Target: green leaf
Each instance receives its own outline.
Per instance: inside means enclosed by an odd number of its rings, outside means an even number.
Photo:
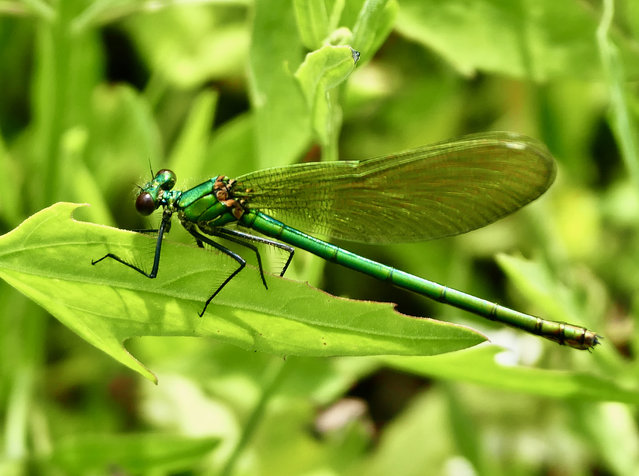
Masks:
[[[352,46],[361,54],[363,64],[370,60],[392,30],[397,14],[399,8],[396,0],[365,0],[354,25],[352,29],[353,33],[353,42]]]
[[[193,177],[204,177],[219,174],[233,177],[257,170],[254,130],[254,117],[249,112],[226,122],[217,129],[209,144],[206,152],[209,162],[200,165],[199,173],[194,173]]]
[[[180,175],[187,177],[198,176],[200,164],[205,163],[207,158],[205,154],[210,138],[210,134],[218,98],[218,93],[214,91],[203,91],[195,98],[188,117],[172,151],[168,163],[170,168]]]
[[[290,6],[290,0],[256,0],[255,5],[252,38],[249,57],[250,93],[255,122],[256,150],[259,155],[259,169],[293,163],[308,145],[310,139],[309,114],[302,94],[292,73],[301,63],[303,56],[303,48],[296,30],[294,13]]]
[[[497,0],[451,0],[444,2],[433,0],[402,0],[396,28],[402,34],[434,50],[448,60],[462,73],[470,75],[479,70],[529,78],[539,81],[557,77],[592,78],[601,76],[595,37],[597,18],[590,5],[582,2],[558,2],[554,0],[529,0],[508,2]],[[619,38],[630,61],[637,64],[637,51],[631,40]]]
[[[302,42],[307,49],[314,50],[320,47],[327,36],[329,31],[329,16],[325,0],[294,0],[294,7],[298,30]]]
[[[124,21],[124,26],[135,42],[142,58],[149,63],[151,69],[157,72],[171,84],[184,89],[192,88],[212,78],[227,77],[241,72],[246,57],[249,40],[245,10],[235,5],[225,5],[220,2],[204,2],[207,4],[193,4],[186,8],[165,8],[161,5],[144,15],[131,15]]]
[[[461,380],[504,390],[520,392],[552,398],[597,400],[604,401],[616,401],[636,404],[639,403],[639,388],[626,388],[610,378],[582,372],[559,370],[550,370],[517,366],[500,365],[494,358],[502,350],[495,346],[482,346],[452,354],[429,357],[383,357],[383,362],[397,369],[423,376],[454,380]]]
[[[630,97],[626,88],[626,83],[630,80],[626,76],[624,63],[621,59],[618,48],[610,37],[610,30],[615,13],[614,1],[603,1],[603,10],[600,24],[597,30],[597,36],[600,55],[606,81],[609,91],[612,112],[610,121],[621,151],[621,155],[635,186],[639,186],[639,143],[636,138],[639,128],[635,120],[636,116],[630,109]]]
[[[23,212],[21,209],[21,201],[17,199],[20,195],[20,190],[24,182],[24,172],[18,162],[14,159],[6,148],[3,138],[0,131],[0,176],[3,177],[3,187],[0,188],[0,219],[9,224],[17,224],[21,217]]]
[[[542,314],[555,321],[576,323],[590,327],[594,326],[596,316],[603,314],[604,310],[601,301],[601,296],[597,295],[593,302],[589,302],[582,296],[578,296],[575,289],[570,289],[553,277],[548,269],[537,262],[500,253],[496,257],[497,262],[517,288],[530,302],[534,302]]]
[[[67,474],[111,474],[115,473],[138,474],[151,471],[175,473],[186,470],[197,464],[208,453],[219,444],[219,439],[214,437],[194,438],[168,434],[147,434],[80,435],[65,438],[56,443],[52,457],[52,463]]]
[[[155,239],[150,236],[72,220],[69,215],[80,205],[66,203],[58,203],[32,216],[16,229],[0,238],[0,277],[39,304],[76,333],[120,362],[155,382],[155,376],[124,349],[122,342],[133,336],[212,336],[246,349],[284,355],[323,356],[350,355],[429,355],[461,349],[481,342],[485,338],[469,329],[428,319],[418,319],[396,313],[391,304],[355,301],[334,297],[301,283],[268,276],[269,290],[264,289],[255,270],[249,267],[230,282],[211,304],[203,318],[197,316],[207,298],[236,266],[234,261],[218,253],[206,252],[196,247],[171,243],[168,239],[163,245],[160,270],[157,279],[149,279],[115,261],[107,259],[91,267],[91,261],[111,252],[142,266],[140,253],[149,266],[153,256],[142,252],[153,250]]]
[[[337,137],[341,124],[341,109],[337,101],[335,87],[344,82],[355,68],[356,59],[354,51],[348,46],[331,46],[327,45],[307,55],[305,60],[294,75],[301,85],[311,114],[311,121],[315,133],[324,147],[329,147],[337,142]]]
[[[95,171],[96,181],[106,196],[119,202],[123,193],[130,189],[132,183],[139,181],[141,173],[148,179],[150,162],[156,168],[164,154],[162,150],[162,135],[155,121],[151,108],[145,98],[131,87],[124,84],[97,87],[93,92],[92,105],[92,119],[88,132],[88,148],[86,154],[90,168]],[[91,202],[87,197],[82,199]]]
[[[33,174],[31,179],[25,182],[30,198],[29,203],[48,204],[63,196],[68,189],[73,188],[72,177],[64,173],[65,159],[60,153],[64,133],[70,128],[87,123],[93,116],[90,106],[93,92],[100,80],[102,69],[102,57],[99,36],[96,31],[86,31],[74,36],[69,35],[67,30],[80,4],[66,1],[57,11],[56,22],[35,22],[35,46],[33,66],[34,73],[31,82],[31,110],[32,122],[29,132],[30,153],[24,157],[27,171]],[[47,178],[39,181],[34,175]]]
[[[84,218],[102,223],[112,223],[112,217],[104,198],[100,190],[100,185],[89,171],[82,159],[87,151],[88,131],[80,126],[67,129],[61,138],[60,157],[60,169],[63,176],[68,177],[67,195],[76,201],[85,200],[93,205],[86,211]]]

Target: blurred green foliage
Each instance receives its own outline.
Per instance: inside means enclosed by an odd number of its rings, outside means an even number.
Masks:
[[[316,159],[361,158],[390,153],[471,132],[512,130],[538,137],[548,145],[559,164],[558,181],[545,196],[516,215],[467,235],[424,244],[383,247],[350,246],[352,250],[419,275],[525,311],[588,326],[606,337],[593,353],[573,351],[495,326],[297,253],[289,277],[318,285],[336,295],[398,303],[401,312],[468,323],[511,352],[487,345],[432,357],[300,357],[245,350],[215,338],[168,337],[186,332],[158,327],[157,336],[128,340],[127,348],[154,371],[160,382],[155,386],[83,340],[4,282],[0,282],[0,474],[592,474],[634,475],[639,467],[637,327],[639,275],[639,147],[637,69],[639,62],[639,4],[631,0],[615,2],[474,0],[236,1],[164,2],[122,0],[45,2],[32,0],[0,2],[0,231],[5,234],[38,211],[59,201],[90,203],[73,214],[76,219],[125,228],[148,227],[133,211],[134,184],[146,181],[150,168],[171,167],[184,188],[221,173],[232,176],[266,167]],[[361,52],[358,68],[324,77],[313,59],[324,50],[338,58],[346,45]],[[180,244],[164,266],[197,265],[197,256]],[[241,284],[247,294],[277,302],[279,283],[270,295],[247,277]],[[41,233],[52,235],[76,230],[60,220]],[[153,245],[141,247],[139,261],[151,260]],[[104,337],[98,324],[76,333]],[[59,305],[74,291],[60,284]],[[175,225],[169,240],[188,242]],[[24,242],[35,239],[38,230],[18,236]],[[294,348],[296,336],[292,331],[282,339]],[[78,245],[87,245],[89,235],[78,234]],[[36,253],[27,271],[39,268]]]

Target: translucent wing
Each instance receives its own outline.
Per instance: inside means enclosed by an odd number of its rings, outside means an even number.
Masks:
[[[540,196],[553,182],[555,175],[555,162],[545,146],[534,139],[511,133],[486,133],[435,144],[395,155],[364,160],[300,164],[286,167],[267,169],[238,177],[235,194],[246,199],[248,208],[257,209],[301,231],[321,234],[352,241],[378,243],[422,241],[466,232],[489,224],[515,211]]]

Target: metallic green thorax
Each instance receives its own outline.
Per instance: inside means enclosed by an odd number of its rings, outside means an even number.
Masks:
[[[228,177],[215,177],[189,190],[182,192],[176,202],[176,208],[180,214],[180,220],[199,224],[218,220],[226,214],[231,214],[232,206],[226,203],[228,196],[222,200],[220,189],[218,188],[220,183],[224,185],[224,190],[226,190],[228,185]],[[229,222],[225,220],[220,221],[219,226]]]
[[[152,198],[156,208],[161,206],[167,208],[172,212],[177,212],[182,223],[187,224],[207,225],[216,227],[225,225],[237,219],[233,212],[237,213],[238,208],[237,201],[229,199],[229,179],[225,176],[218,176],[208,180],[186,191],[166,190],[167,186],[173,186],[175,182],[175,176],[171,171],[162,170],[148,183],[141,190],[140,195],[147,193]]]

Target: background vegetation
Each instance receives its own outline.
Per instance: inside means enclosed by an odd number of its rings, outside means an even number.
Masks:
[[[444,318],[483,331],[493,343],[428,357],[450,349],[403,340],[369,341],[375,323],[342,332],[350,311],[330,313],[332,353],[360,357],[324,357],[312,347],[313,326],[294,327],[292,320],[275,315],[272,326],[265,317],[289,297],[313,292],[303,285],[269,276],[269,292],[258,286],[254,270],[243,274],[212,317],[193,325],[194,308],[174,304],[201,298],[226,264],[223,257],[196,249],[175,225],[161,266],[166,279],[196,270],[202,274],[187,283],[194,296],[167,296],[165,282],[150,282],[116,267],[93,268],[88,263],[109,246],[128,248],[141,264],[150,261],[152,240],[69,220],[71,206],[53,208],[0,240],[0,274],[7,283],[0,283],[1,474],[636,474],[639,467],[637,333],[639,186],[638,110],[639,4],[633,2],[471,0],[333,1],[265,1],[138,2],[126,1],[0,2],[0,230],[5,234],[35,213],[59,201],[91,204],[74,212],[75,219],[123,228],[153,226],[158,217],[142,222],[132,206],[136,187],[148,178],[149,168],[172,167],[183,189],[216,174],[235,175],[270,166],[324,158],[367,158],[474,132],[509,129],[535,136],[547,144],[560,165],[557,182],[544,197],[514,216],[468,235],[421,244],[375,247],[347,244],[350,249],[416,274],[516,308],[595,329],[606,338],[593,353],[574,351],[496,326],[298,253],[288,278],[311,283],[339,296],[393,302],[406,314]],[[350,45],[361,53],[357,68],[329,68],[328,59],[347,50],[327,46]],[[118,302],[109,292],[116,284],[135,288]],[[103,319],[88,320],[83,302],[104,312]],[[161,336],[130,339],[126,346],[147,368],[126,354],[119,341],[129,336]],[[324,69],[304,55],[323,48]],[[272,253],[270,269],[276,271],[282,257]],[[371,313],[392,313],[387,307],[371,305]],[[246,302],[266,303],[248,314]],[[55,243],[68,245],[63,254],[56,255]]]

